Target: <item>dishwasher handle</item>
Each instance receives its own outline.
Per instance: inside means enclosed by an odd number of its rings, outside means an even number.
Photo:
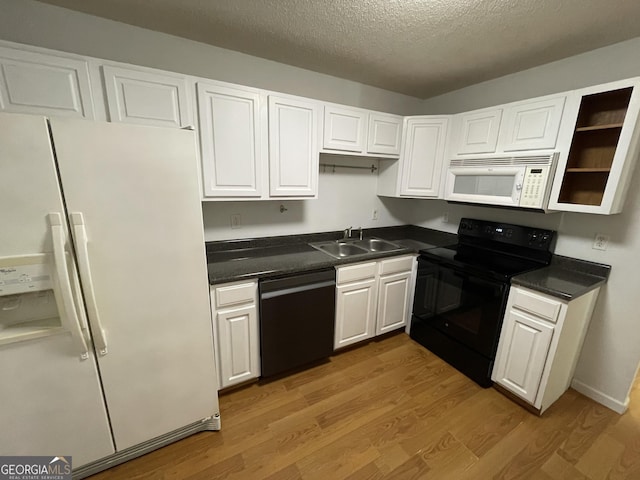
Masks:
[[[312,290],[326,287],[335,286],[335,270],[331,269],[308,273],[292,275],[280,278],[263,280],[260,281],[260,297],[262,300],[289,294]]]
[[[327,281],[318,283],[284,289],[267,292],[261,292],[261,300],[266,300],[272,298],[298,293],[311,290],[318,289],[331,286],[335,287],[335,281]]]

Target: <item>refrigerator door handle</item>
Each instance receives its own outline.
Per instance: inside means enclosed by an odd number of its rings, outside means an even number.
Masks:
[[[106,336],[106,332],[102,326],[96,302],[89,261],[88,248],[88,242],[83,214],[79,212],[70,213],[71,222],[74,232],[75,243],[80,275],[82,280],[89,321],[92,326],[92,331],[94,339],[94,343],[98,352],[102,356],[107,355],[108,351]]]
[[[89,357],[87,344],[82,329],[73,298],[73,295],[65,250],[65,234],[62,222],[62,217],[60,213],[50,213],[48,217],[51,228],[53,248],[54,268],[62,302],[62,316],[69,320],[64,322],[71,335],[78,347],[81,359],[88,359]]]

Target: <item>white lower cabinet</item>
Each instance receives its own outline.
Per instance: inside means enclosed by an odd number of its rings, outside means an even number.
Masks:
[[[383,276],[379,278],[376,335],[380,335],[393,330],[403,327],[407,324],[408,316],[408,311],[407,307],[411,291],[411,271],[407,271],[402,273]]]
[[[504,350],[500,358],[500,365],[496,374],[496,381],[521,397],[530,403],[534,403],[542,377],[554,330],[553,326],[513,309],[508,312],[504,327],[505,331],[504,338],[506,342]]]
[[[336,287],[336,326],[334,348],[340,348],[373,337],[375,333],[377,281],[374,277],[366,280],[343,285]]]
[[[259,329],[257,303],[258,297],[258,285],[256,280],[249,282],[239,282],[215,286],[211,286],[211,303],[213,315],[216,356],[218,367],[220,388],[224,388],[260,377]]]
[[[595,289],[569,302],[518,286],[511,286],[496,357],[492,380],[502,387],[531,405],[541,414],[569,388],[595,303],[599,289]]]
[[[338,349],[406,326],[409,316],[411,292],[413,291],[413,270],[417,264],[414,256],[402,256],[378,261],[337,267],[336,311],[335,339],[334,348]]]

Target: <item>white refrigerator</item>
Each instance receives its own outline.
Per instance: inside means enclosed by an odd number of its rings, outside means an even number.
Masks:
[[[74,471],[85,475],[136,456],[199,430],[219,428],[218,403],[195,139],[192,131],[0,113],[0,432],[0,455],[72,455]]]

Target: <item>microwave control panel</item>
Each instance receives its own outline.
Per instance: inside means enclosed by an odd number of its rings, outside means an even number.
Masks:
[[[0,261],[0,296],[11,295],[44,290],[52,289],[52,283],[48,265],[44,263],[13,264],[4,264]]]
[[[542,208],[550,171],[550,166],[528,166],[524,176],[520,200],[519,204],[521,207]]]

